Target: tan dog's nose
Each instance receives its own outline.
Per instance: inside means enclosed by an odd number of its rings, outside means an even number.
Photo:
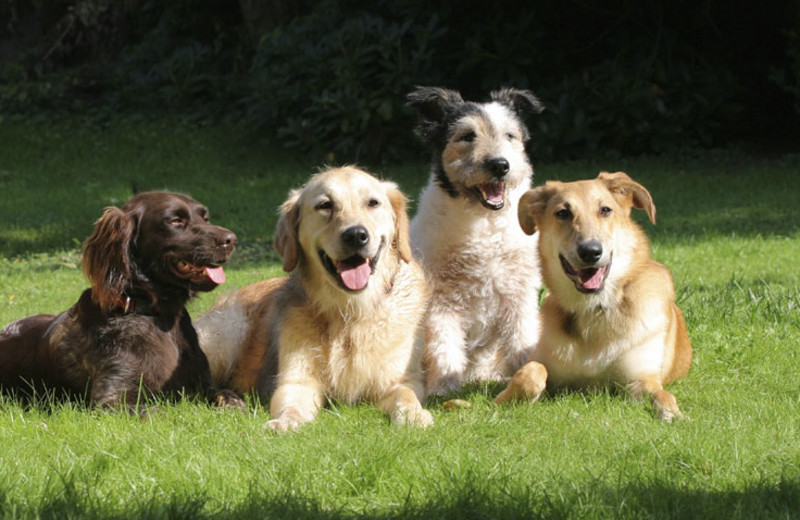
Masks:
[[[594,264],[598,262],[602,256],[603,252],[603,245],[598,241],[593,239],[582,243],[578,246],[578,254],[582,261],[583,261],[587,264]]]

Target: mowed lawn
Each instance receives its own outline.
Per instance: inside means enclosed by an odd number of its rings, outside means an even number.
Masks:
[[[670,385],[686,418],[671,424],[660,424],[645,405],[611,392],[555,394],[534,405],[496,407],[491,400],[503,385],[475,385],[457,394],[474,406],[448,413],[437,399],[427,402],[437,424],[425,431],[395,427],[375,407],[334,405],[298,433],[278,435],[265,428],[268,405],[250,398],[248,415],[212,408],[201,402],[159,403],[147,418],[93,411],[79,404],[40,402],[28,406],[6,395],[0,399],[0,516],[8,518],[691,518],[800,518],[800,155],[760,158],[734,150],[676,153],[665,157],[618,159],[595,157],[568,163],[536,163],[536,183],[593,177],[601,170],[623,170],[650,189],[658,209],[656,227],[638,216],[651,237],[654,257],[671,268],[696,353],[687,379]],[[64,123],[47,126],[0,122],[0,325],[39,312],[58,313],[72,304],[86,284],[79,269],[79,248],[104,206],[121,204],[137,189],[167,189],[190,194],[210,207],[213,222],[237,231],[241,245],[227,269],[228,282],[214,293],[201,295],[190,308],[197,316],[223,293],[282,271],[271,245],[279,203],[324,161],[274,150],[274,146],[230,128],[193,128],[167,122],[121,124],[95,129]],[[413,200],[427,179],[426,150],[414,149],[406,165],[369,168],[376,174],[396,181]]]

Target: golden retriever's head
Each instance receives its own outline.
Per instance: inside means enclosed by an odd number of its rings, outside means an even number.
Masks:
[[[655,223],[656,208],[649,192],[623,172],[610,173],[601,172],[596,179],[566,183],[553,181],[527,192],[521,199],[518,211],[521,226],[528,235],[540,230],[539,248],[545,276],[549,285],[557,282],[553,273],[558,269],[565,275],[557,279],[563,284],[572,283],[579,292],[589,294],[601,292],[611,271],[612,260],[628,265],[637,245],[646,248],[647,243],[630,217],[632,207],[646,210],[651,222]],[[625,265],[619,270],[625,271]]]
[[[282,206],[275,242],[275,247],[283,259],[284,270],[291,271],[299,266],[307,269],[308,275],[317,280],[321,279],[347,293],[356,293],[366,290],[376,272],[387,263],[412,260],[409,241],[406,199],[394,183],[380,180],[353,166],[326,170],[313,176],[303,188],[292,191]],[[381,283],[390,283],[389,278]]]

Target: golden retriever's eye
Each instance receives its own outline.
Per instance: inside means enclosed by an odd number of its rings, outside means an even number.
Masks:
[[[458,137],[457,141],[460,142],[465,142],[469,143],[473,142],[476,138],[476,133],[472,131],[470,131]]]
[[[600,209],[600,216],[603,217],[607,217],[611,215],[612,214],[612,210],[610,207],[606,206],[602,206]]]
[[[315,210],[320,211],[329,211],[333,209],[333,205],[332,201],[328,200],[324,200],[320,202],[315,206]]]
[[[555,215],[557,219],[562,220],[567,220],[571,219],[572,215],[571,211],[567,208],[563,208],[555,212]]]
[[[371,208],[375,208],[379,207],[381,203],[380,202],[379,200],[373,198],[368,201],[368,207]]]

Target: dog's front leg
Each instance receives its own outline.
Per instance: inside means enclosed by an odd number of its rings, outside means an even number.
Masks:
[[[396,385],[380,398],[379,403],[380,408],[389,414],[391,422],[396,425],[408,425],[425,428],[433,425],[433,418],[429,411],[425,410],[422,406],[416,392],[409,386],[402,384]]]
[[[658,375],[646,375],[638,378],[627,385],[627,389],[634,398],[640,399],[647,396],[656,412],[658,418],[666,422],[671,422],[676,418],[680,418],[682,415],[678,407],[675,397],[669,392],[664,390],[661,379]]]
[[[537,401],[546,388],[548,373],[545,366],[535,361],[531,361],[520,368],[511,379],[507,388],[500,393],[495,399],[495,403],[500,404],[510,401],[522,401],[526,400],[532,403]]]
[[[438,312],[434,309],[430,309],[424,323],[424,339],[425,343],[423,360],[427,383],[426,388],[429,395],[443,395],[459,389],[463,383],[468,362],[466,350],[465,339],[460,317],[454,312]]]
[[[325,397],[320,385],[315,382],[306,382],[302,383],[282,383],[278,385],[270,401],[270,413],[273,419],[267,422],[267,426],[276,431],[282,432],[299,429],[302,424],[315,420],[319,409],[325,404]]]

